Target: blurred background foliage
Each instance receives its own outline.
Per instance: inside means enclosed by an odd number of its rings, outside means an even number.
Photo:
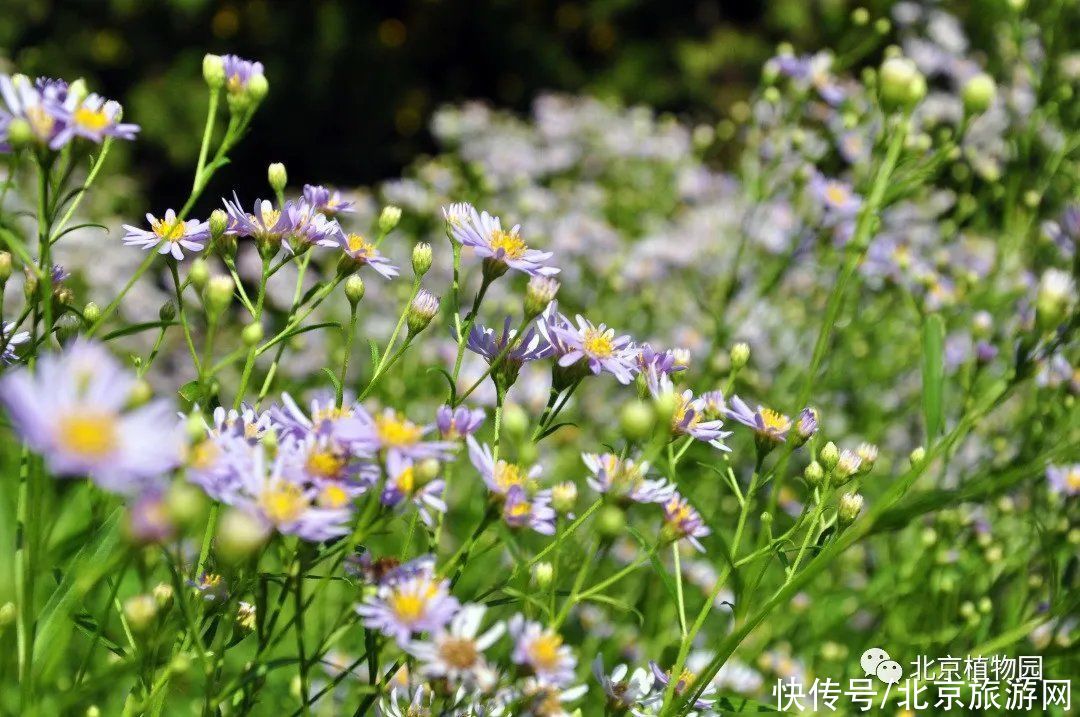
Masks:
[[[431,114],[443,104],[482,98],[498,106],[525,111],[538,92],[549,90],[591,94],[631,104],[642,103],[694,120],[712,120],[755,87],[762,62],[782,39],[804,49],[854,42],[846,17],[855,4],[844,0],[596,0],[589,2],[545,0],[334,0],[218,2],[203,0],[4,0],[0,21],[0,61],[26,74],[87,78],[93,88],[124,103],[127,118],[143,126],[141,141],[117,149],[127,154],[112,170],[127,169],[134,182],[126,194],[130,212],[170,203],[187,192],[206,108],[200,70],[202,54],[231,52],[264,62],[272,88],[267,104],[220,181],[221,185],[262,189],[267,160],[286,162],[292,180],[355,186],[394,176],[415,157],[435,148],[427,128]],[[864,3],[876,17],[887,3]]]

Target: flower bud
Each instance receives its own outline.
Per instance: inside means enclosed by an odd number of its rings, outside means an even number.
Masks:
[[[262,101],[268,93],[269,89],[269,85],[265,75],[260,73],[251,76],[247,84],[246,93],[254,103],[258,103]]]
[[[570,513],[573,509],[577,500],[578,494],[577,486],[572,481],[564,481],[555,485],[552,490],[552,505],[557,512],[565,514]]]
[[[838,459],[831,472],[831,477],[832,483],[836,486],[841,486],[848,482],[855,474],[859,472],[861,460],[856,453],[848,449],[844,449],[839,454]]]
[[[979,73],[970,78],[962,89],[962,98],[965,111],[969,114],[980,114],[989,109],[996,95],[996,85],[992,77],[985,73]]]
[[[225,274],[211,277],[204,293],[204,299],[208,312],[214,315],[220,314],[232,303],[235,286],[233,279]]]
[[[17,150],[29,146],[37,139],[31,125],[25,118],[19,117],[14,117],[7,126],[7,141],[13,149]]]
[[[853,9],[851,15],[851,22],[857,27],[861,27],[867,25],[870,18],[869,11],[863,7],[858,7]]]
[[[128,407],[133,408],[144,405],[150,401],[153,397],[153,390],[149,382],[144,379],[138,379],[133,384],[128,396]]]
[[[626,525],[626,519],[624,511],[620,508],[614,505],[606,505],[600,511],[597,516],[596,521],[597,528],[600,535],[605,538],[614,538],[621,535]]]
[[[270,535],[266,524],[246,511],[230,508],[222,514],[217,530],[216,555],[226,562],[236,564],[255,554],[263,545]]]
[[[826,473],[820,463],[813,461],[804,470],[804,477],[809,485],[813,487],[818,487],[822,485]]]
[[[344,292],[348,300],[354,309],[359,302],[363,299],[366,289],[363,279],[358,274],[352,274],[344,281]]]
[[[17,616],[17,611],[14,603],[9,601],[0,606],[0,632],[13,623]]]
[[[440,299],[426,290],[421,289],[411,302],[407,310],[407,315],[406,319],[409,336],[413,336],[424,330],[430,323],[439,310]]]
[[[96,323],[100,318],[102,313],[100,307],[94,302],[88,302],[83,309],[83,317],[85,322],[89,325]]]
[[[212,211],[208,219],[209,228],[211,235],[211,241],[218,241],[228,228],[229,220],[228,214],[223,210],[219,208]]]
[[[876,462],[879,452],[878,448],[875,444],[864,442],[859,445],[856,451],[856,454],[860,460],[860,464],[859,473],[869,473],[873,468]]]
[[[543,561],[534,565],[531,570],[532,578],[537,587],[544,588],[551,584],[554,574],[554,569],[550,562]]]
[[[262,340],[264,333],[261,323],[257,322],[252,322],[245,326],[241,333],[241,339],[245,346],[250,347],[257,345]]]
[[[169,488],[165,495],[165,506],[169,516],[178,526],[190,526],[198,522],[202,519],[206,506],[206,498],[205,493],[193,484],[185,481],[176,481]]]
[[[130,628],[136,633],[144,631],[152,625],[158,613],[158,606],[154,597],[148,594],[141,594],[128,598],[123,604],[123,612]]]
[[[284,164],[279,162],[275,162],[270,164],[268,168],[268,182],[272,189],[277,193],[282,193],[287,185],[287,173]]]
[[[151,592],[159,608],[163,610],[167,610],[171,606],[174,595],[174,589],[170,584],[162,582],[155,586]]]
[[[426,242],[420,242],[415,244],[412,250],[411,261],[414,273],[417,278],[424,276],[428,271],[432,265],[433,257],[432,248],[430,244]]]
[[[732,370],[740,370],[747,365],[751,354],[749,345],[744,342],[739,342],[732,346],[729,353]]]
[[[58,341],[65,346],[78,336],[83,326],[82,321],[72,314],[65,314],[58,319],[54,325],[54,331]]]
[[[892,57],[883,62],[878,74],[881,100],[886,109],[894,110],[906,107],[921,99],[920,90],[925,95],[926,87],[925,80],[912,60],[904,57]]]
[[[388,234],[399,224],[402,214],[402,209],[393,205],[387,205],[382,210],[378,219],[378,231],[384,235]]]
[[[204,80],[210,88],[215,90],[220,88],[224,85],[226,77],[223,59],[218,55],[207,53],[203,59],[202,69]]]
[[[551,277],[535,276],[528,281],[524,303],[524,310],[527,318],[532,318],[541,314],[554,299],[560,287],[560,283]]]
[[[13,273],[13,260],[11,254],[5,251],[0,251],[0,288],[4,285]]]
[[[631,441],[642,441],[651,436],[656,424],[656,412],[651,404],[640,401],[631,401],[623,406],[620,412],[620,427],[624,435]]]
[[[839,451],[835,443],[829,440],[822,448],[818,457],[821,463],[824,467],[826,471],[832,471],[839,461]]]
[[[441,464],[437,459],[431,458],[427,458],[416,463],[414,467],[414,476],[416,484],[420,486],[427,485],[438,476],[441,469]]]
[[[926,451],[924,447],[920,446],[912,450],[909,456],[909,462],[913,468],[918,468],[926,461]]]
[[[161,322],[171,322],[176,316],[176,304],[171,300],[165,300],[159,309],[158,315]]]
[[[801,446],[814,436],[818,429],[818,415],[817,410],[811,407],[807,407],[800,412],[794,426],[794,445]]]
[[[838,507],[838,521],[841,526],[846,526],[852,524],[861,512],[863,506],[864,500],[861,494],[855,493],[846,493],[841,496]]]
[[[1039,283],[1036,300],[1036,323],[1044,331],[1056,328],[1063,322],[1075,297],[1075,284],[1070,274],[1062,270],[1051,268],[1044,272]]]

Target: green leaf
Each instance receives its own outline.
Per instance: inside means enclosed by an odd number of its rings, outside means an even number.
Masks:
[[[181,386],[178,390],[178,394],[188,402],[194,404],[198,403],[202,393],[199,381],[195,380],[192,380]]]
[[[437,372],[443,376],[446,380],[449,388],[449,402],[452,406],[456,401],[456,387],[452,375],[445,369],[441,367],[430,367],[426,370],[429,372]]]
[[[339,391],[341,389],[341,385],[339,380],[332,369],[328,367],[323,367],[322,370],[329,378],[331,382],[334,387],[335,391]]]
[[[597,602],[608,605],[618,610],[632,613],[638,620],[639,626],[644,624],[644,615],[638,610],[625,602],[603,594],[593,594],[582,598],[585,600]]]
[[[379,364],[380,356],[380,352],[377,343],[372,339],[368,339],[371,363],[372,370]]]
[[[923,328],[923,350],[922,371],[923,393],[923,409],[928,445],[936,438],[942,428],[943,416],[944,364],[944,341],[945,331],[943,321],[938,314],[931,314],[925,317]]]
[[[111,571],[115,557],[114,553],[120,539],[120,523],[123,510],[117,507],[102,524],[92,539],[80,549],[65,572],[62,580],[49,599],[39,616],[37,634],[34,646],[33,662],[40,675],[47,675],[66,654],[65,646],[72,633],[69,619],[73,611],[94,586]]]
[[[176,325],[179,322],[173,321],[159,321],[147,322],[130,325],[107,334],[103,337],[103,341],[109,341],[116,338],[143,332],[148,330]]]

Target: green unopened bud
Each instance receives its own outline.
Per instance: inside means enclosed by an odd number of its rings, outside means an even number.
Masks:
[[[349,302],[354,308],[363,299],[366,288],[363,280],[358,274],[352,274],[344,281],[344,292]]]
[[[155,586],[152,591],[152,594],[160,610],[166,610],[171,606],[174,596],[174,589],[170,584],[162,582]]]
[[[1036,322],[1040,329],[1045,330],[1055,329],[1063,322],[1075,300],[1076,289],[1074,280],[1068,272],[1052,268],[1045,271],[1040,279],[1036,300]]]
[[[992,77],[985,73],[978,73],[969,79],[962,89],[962,97],[965,111],[970,114],[980,114],[986,111],[992,104],[996,94],[996,85]]]
[[[597,527],[600,535],[605,538],[615,538],[622,534],[626,525],[626,517],[624,511],[615,505],[606,505],[600,511],[597,517]]]
[[[36,137],[33,129],[30,123],[25,119],[21,117],[16,117],[10,121],[7,127],[7,141],[13,149],[18,150],[29,146],[35,141]]]
[[[149,382],[144,379],[138,379],[133,384],[128,397],[128,407],[135,408],[144,405],[150,401],[153,397],[153,390]]]
[[[200,522],[205,512],[207,503],[205,493],[194,485],[186,481],[175,481],[169,488],[165,496],[165,504],[169,516],[178,526],[190,526]]]
[[[223,210],[219,208],[212,211],[209,217],[208,222],[212,241],[217,241],[224,233],[228,229],[229,218],[227,213]]]
[[[393,205],[387,205],[382,210],[378,219],[378,229],[383,235],[388,234],[396,227],[400,221],[402,214],[401,208]]]
[[[224,84],[226,78],[224,64],[223,60],[221,56],[207,53],[203,59],[202,69],[204,80],[211,89],[220,89]]]
[[[431,267],[433,259],[432,247],[428,242],[419,242],[413,246],[411,258],[412,266],[415,276],[419,278],[425,275]]]
[[[272,189],[277,193],[282,193],[287,185],[287,173],[284,163],[276,162],[270,164],[268,168],[268,181]]]
[[[269,89],[269,83],[264,74],[253,74],[248,82],[246,93],[254,103],[258,103],[262,101],[268,93]]]
[[[813,487],[819,487],[824,482],[825,472],[821,464],[816,461],[812,461],[804,470],[804,477],[809,485]]]
[[[60,343],[65,346],[78,336],[83,326],[82,321],[73,314],[65,314],[55,322],[54,329],[57,338]]]
[[[926,451],[924,447],[920,446],[912,450],[909,456],[909,462],[913,468],[918,468],[923,465],[926,459]]]
[[[747,365],[751,354],[750,348],[748,344],[744,342],[739,342],[732,346],[729,353],[732,370],[740,370]]]
[[[210,278],[210,272],[208,264],[205,260],[200,257],[195,259],[192,263],[188,273],[188,281],[199,293],[205,289]],[[175,316],[175,307],[172,315]]]
[[[651,436],[656,424],[656,412],[651,404],[640,401],[632,401],[623,406],[620,412],[620,427],[626,438],[632,441],[642,441]]]
[[[261,323],[257,322],[253,322],[245,326],[241,333],[241,338],[245,346],[251,347],[256,345],[263,339],[264,333]]]
[[[145,631],[152,625],[156,618],[158,611],[158,605],[153,596],[148,594],[141,594],[128,598],[123,604],[123,612],[130,628],[136,633]]]
[[[176,316],[177,311],[174,302],[170,300],[166,300],[159,309],[159,319],[163,322],[171,322]]]
[[[913,61],[904,57],[892,57],[883,62],[878,74],[880,96],[883,105],[889,110],[894,110],[907,107],[922,96],[916,97],[920,90],[925,94],[926,84],[924,79]]]
[[[424,330],[438,312],[440,299],[422,288],[411,302],[407,310],[406,320],[409,336],[413,336]]]
[[[245,511],[229,508],[222,514],[217,530],[216,555],[225,561],[234,564],[253,556],[263,545],[269,536],[266,525],[260,520]]]
[[[534,565],[531,570],[532,579],[538,588],[545,588],[550,585],[554,575],[554,569],[550,562],[543,561]]]
[[[0,606],[0,631],[13,624],[17,616],[17,612],[16,607],[13,603],[9,601]]]
[[[100,319],[102,314],[100,307],[94,302],[88,302],[83,309],[83,316],[84,320],[87,325],[92,325]]]
[[[552,505],[557,512],[565,514],[572,511],[576,503],[578,495],[577,485],[570,481],[566,481],[556,484],[552,489]]]
[[[820,462],[824,467],[826,471],[832,471],[837,464],[840,456],[837,446],[832,441],[828,441],[822,448],[818,457]]]
[[[846,493],[841,496],[838,507],[838,521],[841,526],[846,526],[851,524],[856,520],[862,509],[864,501],[863,497],[857,493]]]
[[[502,427],[506,434],[512,437],[519,438],[524,436],[530,422],[529,417],[523,408],[517,403],[507,403],[503,410]]]
[[[13,260],[11,254],[5,251],[0,251],[0,287],[6,284],[7,281],[13,273]]]
[[[870,17],[868,10],[862,7],[856,7],[851,14],[851,22],[857,27],[861,27],[868,24]]]
[[[528,281],[524,303],[525,316],[532,319],[542,313],[554,299],[560,287],[560,283],[553,278],[541,276],[534,276]]]
[[[438,476],[441,469],[441,463],[436,459],[432,458],[428,458],[415,463],[414,472],[415,481],[418,486],[423,486],[428,484]]]
[[[208,311],[214,315],[220,314],[232,303],[235,286],[233,279],[226,275],[219,275],[211,278],[207,284],[204,294],[204,300]]]

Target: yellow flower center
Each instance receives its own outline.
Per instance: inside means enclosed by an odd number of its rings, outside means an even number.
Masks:
[[[215,443],[209,440],[205,440],[191,447],[189,454],[189,464],[194,468],[198,470],[204,470],[210,467],[216,458],[219,452]]]
[[[309,453],[306,463],[306,469],[308,473],[317,477],[330,480],[339,479],[346,463],[346,459],[328,450],[316,450]]]
[[[346,240],[349,252],[353,255],[352,258],[357,259],[366,259],[372,255],[375,251],[374,245],[366,241],[363,236],[353,233],[349,233]]]
[[[436,586],[430,581],[419,586],[406,586],[404,590],[395,591],[389,598],[388,603],[395,616],[404,623],[411,623],[416,621],[424,615],[429,601],[437,592]]]
[[[830,184],[825,190],[824,194],[827,200],[832,204],[837,205],[845,203],[849,197],[847,190],[842,185],[836,184]]]
[[[520,518],[529,514],[530,510],[530,504],[526,501],[523,501],[510,505],[506,511],[506,516],[513,518]]]
[[[344,488],[339,485],[331,485],[324,487],[319,496],[319,505],[324,508],[336,509],[344,507],[348,503],[349,497]]]
[[[312,417],[313,423],[318,424],[329,421],[339,420],[351,416],[352,414],[350,409],[343,408],[339,408],[335,406],[330,406],[325,408],[315,410]]]
[[[497,252],[501,249],[507,259],[517,259],[521,257],[528,248],[526,244],[517,233],[503,230],[494,230],[490,238],[490,245],[492,249]]]
[[[583,342],[583,346],[586,353],[601,358],[611,356],[614,349],[613,343],[614,333],[611,329],[601,332],[593,328],[588,328],[585,332]]]
[[[397,477],[396,482],[397,488],[403,493],[407,495],[411,495],[415,488],[415,472],[413,466],[406,467]]]
[[[86,107],[79,107],[73,114],[73,121],[78,125],[90,131],[100,131],[109,125],[110,120],[107,114],[101,109],[93,110]]]
[[[173,242],[177,242],[185,236],[186,232],[186,225],[184,221],[177,219],[170,222],[164,219],[156,219],[151,225],[152,230],[156,236],[162,239],[167,239]]]
[[[472,667],[478,660],[479,652],[473,639],[461,637],[451,637],[442,641],[439,647],[439,656],[450,666],[457,669],[466,669]]]
[[[549,630],[532,641],[527,650],[535,667],[544,670],[551,670],[557,668],[559,661],[559,649],[562,644],[562,637]]]
[[[57,435],[62,446],[67,450],[78,455],[93,459],[103,459],[115,450],[119,442],[119,433],[115,415],[98,411],[88,410],[75,412],[59,418]]]
[[[275,524],[284,524],[296,521],[310,505],[299,486],[291,483],[283,483],[277,487],[269,489],[260,496],[259,504],[268,519]]]
[[[418,442],[423,430],[418,426],[394,413],[388,413],[376,417],[375,421],[377,433],[383,445],[400,447],[412,445]]]
[[[226,84],[227,91],[234,94],[240,92],[244,89],[244,82],[239,73],[235,73],[228,77]]]
[[[525,486],[527,479],[527,473],[521,466],[501,460],[499,460],[494,471],[494,480],[500,491],[506,493],[512,486]]]
[[[680,690],[684,690],[692,686],[696,678],[696,674],[688,669],[683,669],[676,681],[677,686]]]
[[[782,433],[787,431],[791,425],[790,419],[786,416],[772,409],[762,409],[761,414],[766,433]]]
[[[41,106],[33,106],[27,108],[25,112],[28,123],[29,122],[33,132],[38,138],[44,140],[49,138],[55,125],[55,118],[51,115]]]
[[[1080,468],[1071,468],[1066,477],[1066,484],[1070,490],[1080,490]]]

